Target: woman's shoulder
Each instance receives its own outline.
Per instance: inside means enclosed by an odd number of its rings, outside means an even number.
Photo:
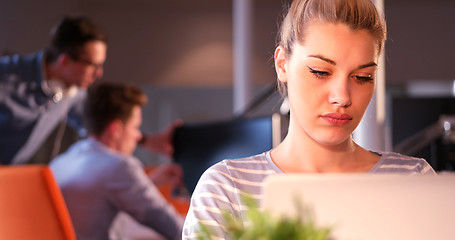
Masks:
[[[242,188],[258,187],[266,176],[276,173],[269,165],[267,158],[267,152],[245,158],[229,159],[225,159],[209,167],[202,175],[198,183],[209,182],[217,182],[218,184],[231,185],[244,189]]]
[[[387,159],[392,161],[396,160],[397,161],[407,161],[411,160],[418,161],[427,161],[424,159],[419,157],[415,157],[407,155],[404,155],[400,153],[396,152],[386,152],[388,151],[380,152],[378,150],[377,154],[378,153],[382,156],[383,156]]]
[[[268,151],[263,153],[242,158],[225,159],[211,166],[208,170],[213,171],[223,172],[227,172],[231,175],[242,174],[268,174],[272,171],[268,161],[267,156]]]
[[[404,155],[396,152],[382,152],[376,151],[375,153],[382,155],[378,162],[375,166],[370,172],[379,173],[419,173],[424,174],[431,173],[435,173],[433,169],[430,165],[425,159],[411,156]]]

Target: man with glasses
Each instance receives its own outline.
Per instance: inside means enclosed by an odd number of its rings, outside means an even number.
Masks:
[[[65,17],[51,30],[51,42],[49,47],[36,53],[28,55],[21,55],[5,56],[0,58],[0,164],[47,163],[74,142],[81,136],[85,135],[81,120],[82,102],[85,96],[85,89],[103,75],[103,65],[106,59],[107,37],[105,33],[88,19],[84,17]],[[155,136],[159,140],[145,138],[145,142],[153,150],[171,152],[170,137],[174,126],[172,126],[162,134]],[[76,130],[74,134],[70,134],[72,129]]]

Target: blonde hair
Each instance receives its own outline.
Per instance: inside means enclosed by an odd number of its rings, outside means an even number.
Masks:
[[[383,15],[380,14],[371,0],[294,0],[291,5],[282,23],[278,37],[278,45],[283,47],[285,52],[286,58],[290,58],[293,52],[293,48],[296,43],[304,44],[305,38],[305,31],[308,24],[314,20],[332,23],[340,23],[345,24],[353,30],[367,30],[377,41],[378,55],[382,52],[386,36],[386,24]],[[285,91],[284,86],[279,86],[280,90]]]

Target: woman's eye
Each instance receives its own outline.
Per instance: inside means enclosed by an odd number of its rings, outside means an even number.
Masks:
[[[368,82],[373,80],[372,75],[370,74],[363,76],[362,75],[358,75],[354,76],[355,79],[360,82]]]
[[[329,76],[330,74],[329,72],[317,70],[312,68],[308,66],[306,67],[310,70],[310,74],[311,73],[317,77],[318,78],[323,78]]]

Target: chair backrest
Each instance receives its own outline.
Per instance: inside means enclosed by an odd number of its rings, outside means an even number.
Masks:
[[[52,173],[48,167],[44,165],[23,165],[21,166],[6,166],[0,167],[0,239],[17,239],[26,240],[30,239],[63,240],[75,240],[76,236],[73,227],[65,202],[58,186],[55,181]]]

